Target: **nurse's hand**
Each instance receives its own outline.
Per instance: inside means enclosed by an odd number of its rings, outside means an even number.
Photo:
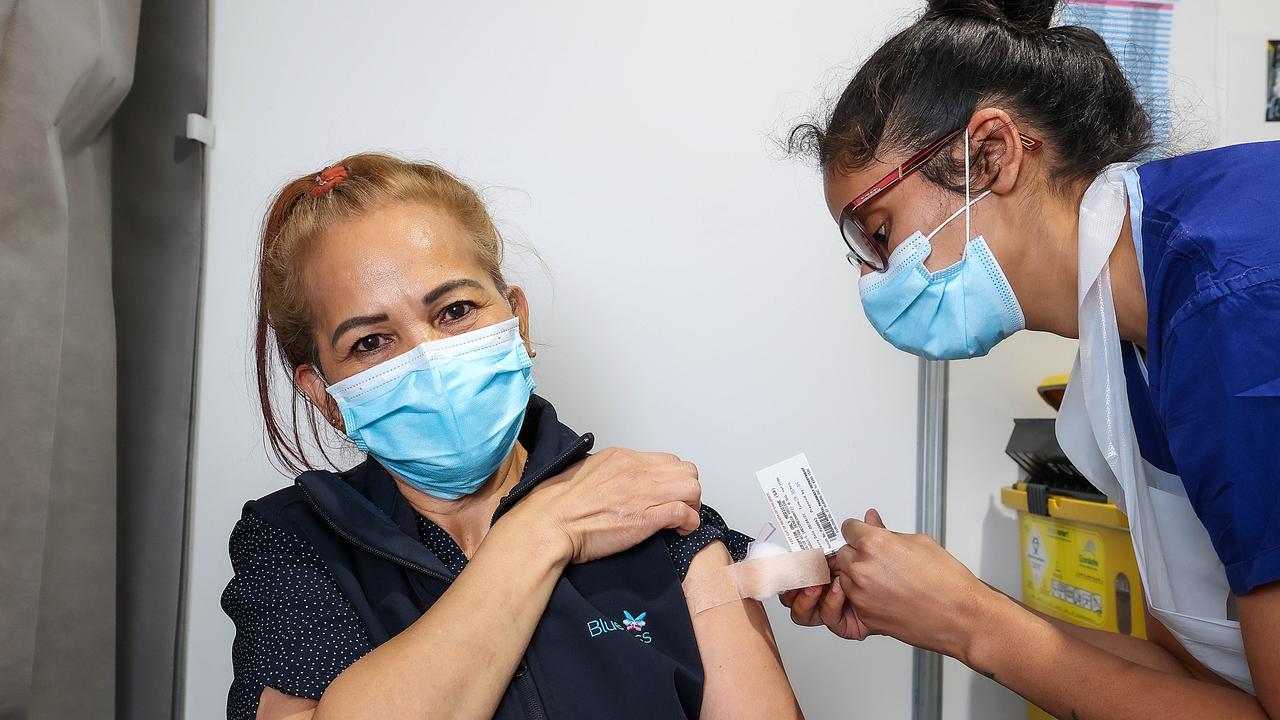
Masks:
[[[583,563],[626,550],[664,529],[674,529],[686,535],[700,525],[700,485],[697,466],[674,455],[610,448],[599,452],[540,484],[508,514],[530,524],[530,542],[544,539],[554,544],[564,562]]]
[[[876,512],[868,511],[866,522],[848,519],[841,528],[847,543],[834,557],[833,571],[851,610],[870,633],[888,635],[915,646],[949,655],[963,660],[968,656],[983,610],[1000,597],[928,535],[895,533],[885,529]]]
[[[846,639],[862,640],[874,633],[859,619],[853,607],[848,604],[843,590],[836,579],[830,584],[788,591],[780,594],[779,599],[782,604],[790,609],[791,619],[795,624],[803,626],[815,626],[824,625],[833,633]],[[834,557],[828,561],[834,566]]]
[[[795,624],[803,626],[825,625],[831,632],[846,639],[862,640],[874,633],[861,620],[853,607],[849,604],[836,575],[838,568],[835,556],[827,559],[834,579],[830,584],[805,588],[785,592],[779,595],[780,602],[791,611],[791,619]],[[884,528],[881,518],[875,509],[869,509],[865,515],[865,522]]]

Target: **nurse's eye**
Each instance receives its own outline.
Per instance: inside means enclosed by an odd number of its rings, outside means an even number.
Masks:
[[[443,309],[440,314],[440,320],[444,323],[452,323],[457,322],[465,318],[473,312],[476,307],[475,303],[468,301],[460,301],[451,304]]]
[[[882,223],[872,234],[872,239],[884,246],[887,248],[889,236],[889,231],[887,223]]]
[[[382,348],[386,344],[386,340],[383,335],[374,334],[359,338],[352,346],[351,351],[354,354],[365,354],[375,352]]]

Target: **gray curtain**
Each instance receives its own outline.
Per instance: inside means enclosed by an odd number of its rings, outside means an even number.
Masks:
[[[180,614],[198,297],[203,231],[203,149],[185,136],[186,113],[204,114],[207,101],[207,0],[147,0],[142,5],[133,88],[113,121],[113,267],[118,353],[118,532],[117,719],[144,720],[178,716],[181,705]]]
[[[140,0],[0,0],[0,335],[0,453],[6,471],[0,475],[0,718],[98,718],[115,714],[116,580],[116,341],[111,282],[111,118],[130,89]]]

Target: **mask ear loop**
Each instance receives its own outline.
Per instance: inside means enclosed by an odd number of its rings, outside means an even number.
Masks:
[[[321,380],[325,384],[326,390],[333,385],[328,381],[320,367],[319,362],[311,362],[312,370]],[[312,407],[317,411],[319,411],[326,421],[336,430],[340,432],[344,432],[335,421],[326,414],[319,406],[312,403]]]
[[[311,364],[313,371],[323,382],[326,388],[330,387],[333,384],[328,381],[320,367],[319,362],[311,362]]]
[[[925,241],[932,241],[934,236],[939,233],[953,220],[964,214],[964,233],[965,243],[973,239],[973,227],[969,220],[969,209],[978,201],[991,194],[990,190],[985,190],[977,197],[973,197],[969,175],[969,128],[965,128],[964,135],[964,206],[947,216],[947,218],[930,233],[923,237]]]
[[[970,214],[971,198],[970,155],[969,132],[966,126],[964,133],[964,157],[966,181],[965,194],[965,241],[967,242],[973,238],[971,231]]]
[[[986,190],[975,198],[971,197],[970,165],[969,154],[969,136],[966,128],[964,136],[965,168],[966,177],[965,196],[965,204],[949,216],[936,228],[924,237],[926,241],[931,241],[933,237],[951,222],[963,213],[965,217],[965,241],[972,240],[970,214],[970,209],[972,205],[986,197],[992,191]]]

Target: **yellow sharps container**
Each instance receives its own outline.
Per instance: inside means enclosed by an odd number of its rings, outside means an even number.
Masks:
[[[1145,620],[1142,587],[1125,515],[1096,490],[1075,470],[1057,444],[1052,419],[1017,420],[1006,452],[1024,469],[1027,478],[1001,490],[1002,504],[1018,512],[1023,603],[1045,614],[1084,627],[1145,637]],[[1047,402],[1058,408],[1066,376],[1049,377],[1038,389]],[[1052,717],[1029,702],[1027,715],[1030,720],[1048,719]]]

